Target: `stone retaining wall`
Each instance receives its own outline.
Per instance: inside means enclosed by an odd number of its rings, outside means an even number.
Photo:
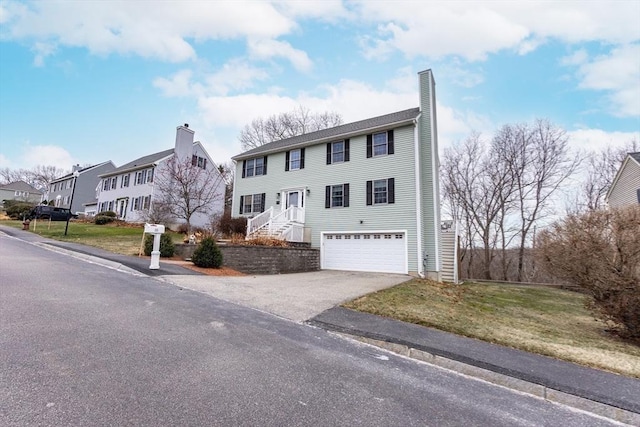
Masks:
[[[223,254],[223,265],[246,274],[278,274],[313,271],[320,270],[320,253],[319,249],[304,247],[277,247],[236,245],[220,244],[219,247]],[[176,246],[176,254],[184,258],[191,258],[196,245],[180,244]]]

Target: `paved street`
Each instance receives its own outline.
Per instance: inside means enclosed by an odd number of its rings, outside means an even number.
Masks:
[[[432,426],[453,425],[532,426],[545,425],[584,426],[611,425],[609,421],[340,338],[330,333],[150,278],[135,276],[43,249],[0,233],[0,426],[45,425],[258,425],[267,426],[300,425]]]

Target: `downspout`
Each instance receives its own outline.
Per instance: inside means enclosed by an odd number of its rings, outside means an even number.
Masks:
[[[431,165],[432,171],[434,215],[434,230],[435,246],[434,261],[435,271],[438,276],[438,281],[440,278],[440,218],[439,179],[438,150],[436,115],[435,94],[434,96],[435,86],[433,79],[433,75],[429,72],[429,79],[430,85],[429,96],[431,113],[430,116],[430,123],[432,135],[431,152],[431,157],[432,163]]]
[[[423,245],[422,242],[422,225],[421,180],[420,155],[419,132],[419,120],[422,113],[420,113],[414,120],[414,160],[415,164],[414,169],[415,176],[416,202],[416,259],[418,271],[418,275],[422,278],[425,278],[424,267],[422,260]]]

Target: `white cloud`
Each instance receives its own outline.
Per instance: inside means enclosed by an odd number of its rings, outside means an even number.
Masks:
[[[67,150],[59,146],[51,145],[36,145],[32,146],[28,142],[23,148],[22,154],[20,156],[19,167],[30,168],[39,165],[52,165],[67,169],[68,165],[76,164],[75,160]]]
[[[449,55],[459,56],[469,61],[484,60],[490,54],[507,49],[523,54],[530,52],[545,42],[553,39],[568,43],[597,41],[613,44],[628,43],[640,39],[640,27],[637,23],[637,18],[640,14],[640,3],[631,1],[616,2],[614,8],[610,1],[518,2],[489,2],[485,1],[463,2],[438,1],[422,2],[405,1],[383,2],[359,1],[356,6],[362,19],[378,25],[378,33],[376,37],[365,36],[365,55],[370,58],[387,55],[395,50],[399,51],[410,57],[438,58]]]
[[[12,167],[10,160],[4,155],[5,154],[0,153],[0,167]],[[0,15],[1,17],[1,13]]]
[[[333,85],[322,85],[313,92],[322,94],[313,96],[306,92],[300,92],[291,96],[282,94],[277,90],[256,94],[241,94],[226,96],[204,96],[199,99],[199,108],[201,112],[200,122],[204,132],[213,136],[208,140],[211,145],[211,152],[220,155],[227,153],[238,154],[241,150],[236,138],[241,128],[253,119],[292,110],[299,105],[304,105],[314,111],[334,111],[340,113],[346,123],[419,106],[418,79],[417,75],[407,68],[402,68],[381,87],[375,87],[360,81],[344,79]],[[437,107],[440,148],[445,147],[464,137],[472,130],[488,133],[493,129],[493,125],[488,118],[472,111],[459,111],[438,102]]]
[[[349,17],[350,13],[344,6],[342,0],[308,0],[304,1],[296,0],[283,0],[274,2],[280,11],[285,15],[294,18],[314,18],[325,21],[332,22]]]
[[[84,47],[94,54],[107,55],[114,53],[121,54],[131,54],[173,62],[185,61],[197,57],[190,40],[201,41],[235,38],[274,38],[288,33],[296,27],[295,22],[276,10],[271,3],[248,1],[192,2],[138,2],[115,1],[100,2],[33,2],[25,4],[11,1],[3,5],[2,18],[4,22],[3,37],[9,39],[45,42],[52,46]]]
[[[585,59],[581,53],[578,59],[582,61],[579,66],[578,73],[581,80],[579,87],[583,89],[606,91],[609,102],[609,109],[615,115],[625,117],[635,117],[640,115],[640,44],[634,44],[615,48],[607,55],[603,55],[591,60]]]
[[[598,129],[578,129],[580,130],[568,131],[567,133],[570,145],[575,149],[591,151],[599,151],[603,148],[608,146],[619,147],[624,145],[633,140],[640,141],[640,132],[611,132]]]
[[[300,71],[309,71],[312,67],[312,62],[305,52],[294,48],[287,42],[270,39],[262,39],[260,40],[248,40],[248,46],[249,54],[253,57],[259,59],[268,59],[276,57],[282,57],[290,61],[295,68]]]

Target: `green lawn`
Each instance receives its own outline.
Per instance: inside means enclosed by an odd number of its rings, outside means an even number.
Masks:
[[[516,348],[640,378],[640,346],[623,341],[605,331],[606,325],[595,320],[585,306],[586,296],[578,293],[542,286],[491,284],[479,283],[455,285],[438,283],[426,280],[415,279],[398,286],[362,297],[343,305],[349,308],[397,319]]]
[[[30,231],[46,237],[58,240],[79,243],[104,249],[116,253],[127,255],[138,255],[140,249],[143,233],[143,227],[133,227],[129,225],[122,226],[117,224],[96,225],[92,223],[71,221],[66,236],[64,234],[66,222],[62,222],[43,220],[31,221]],[[22,229],[22,221],[2,220],[0,224]],[[183,236],[177,233],[171,233],[175,243],[182,242]]]

